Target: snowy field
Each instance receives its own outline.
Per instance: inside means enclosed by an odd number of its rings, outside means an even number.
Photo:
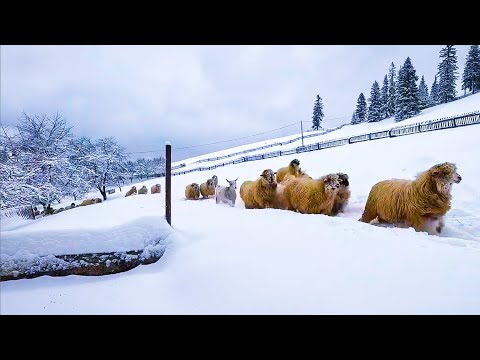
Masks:
[[[196,172],[172,178],[172,231],[164,222],[164,179],[151,179],[137,184],[137,188],[161,183],[162,195],[140,195],[124,198],[124,193],[116,193],[103,203],[71,210],[35,221],[2,221],[1,260],[29,256],[84,251],[108,251],[114,248],[141,248],[148,240],[165,239],[167,250],[158,263],[138,267],[128,272],[99,277],[72,276],[56,278],[46,276],[0,283],[1,314],[480,314],[480,194],[478,181],[480,169],[478,165],[480,125],[465,127],[360,143],[300,154],[232,165],[205,172]],[[264,169],[286,166],[296,156],[303,168],[315,178],[327,173],[343,171],[350,176],[351,199],[345,213],[335,217],[308,215],[273,209],[245,210],[237,189],[236,207],[215,204],[215,200],[184,201],[184,188],[191,182],[202,183],[216,173],[222,186],[227,180],[238,178],[238,188],[243,181],[256,179]],[[377,226],[358,222],[371,186],[380,180],[392,178],[411,178],[435,164],[447,161],[456,163],[463,181],[453,187],[452,209],[447,213],[445,230],[440,237],[416,232],[412,229]],[[446,109],[463,101],[480,98],[476,95],[443,106],[444,115],[437,113],[434,118],[451,115]],[[464,113],[471,109],[457,108],[455,113]]]

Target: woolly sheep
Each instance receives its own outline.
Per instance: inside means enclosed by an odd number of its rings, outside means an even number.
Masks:
[[[316,214],[333,215],[332,209],[333,209],[335,198],[339,187],[338,174],[327,174],[318,179],[302,178],[293,178],[288,180],[285,184],[285,190],[284,192],[288,199],[289,204],[295,211],[306,214]]]
[[[138,190],[138,194],[148,194],[148,190],[146,186],[144,184],[141,188],[141,189]]]
[[[198,200],[200,196],[200,188],[198,184],[196,183],[192,183],[188,185],[187,184],[185,191],[185,196],[187,200]]]
[[[240,188],[240,196],[244,203],[246,209],[253,209],[270,208],[274,207],[275,197],[277,185],[274,172],[270,169],[265,169],[257,180],[253,181],[247,181],[243,182]]]
[[[156,194],[156,193],[160,194],[161,192],[161,186],[160,184],[156,184],[151,187],[151,194]]]
[[[298,159],[293,159],[289,164],[287,167],[283,167],[279,169],[276,173],[276,182],[278,183],[282,182],[282,181],[286,175],[291,174],[289,175],[299,176],[301,170],[300,169],[300,163]]]
[[[137,191],[136,186],[132,186],[130,190],[126,193],[125,197],[131,196],[133,195],[137,195]]]
[[[369,223],[376,218],[382,223],[403,223],[409,227],[413,227],[417,231],[425,231],[432,235],[440,234],[444,225],[443,217],[451,207],[451,193],[452,185],[460,183],[462,179],[458,172],[455,163],[444,162],[433,166],[429,169],[418,174],[414,180],[398,179],[384,180],[377,183],[371,189],[360,221]]]
[[[212,179],[208,179],[208,180],[200,185],[200,192],[203,198],[207,198],[215,195],[215,188],[214,183]]]

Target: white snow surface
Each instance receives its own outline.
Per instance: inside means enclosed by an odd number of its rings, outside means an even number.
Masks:
[[[70,276],[58,278],[44,276],[37,278],[1,282],[0,314],[480,314],[480,194],[479,187],[480,125],[464,127],[359,143],[317,151],[227,166],[210,171],[190,173],[172,178],[172,229],[165,223],[164,178],[136,183],[149,187],[160,182],[162,193],[123,197],[128,188],[116,193],[103,203],[70,210],[34,221],[2,221],[1,244],[2,259],[28,254],[61,254],[83,251],[107,251],[142,247],[151,239],[165,238],[167,246],[163,257],[154,264],[140,266],[127,272],[100,277]],[[393,178],[411,178],[435,164],[447,161],[456,163],[463,181],[453,186],[452,208],[445,217],[446,226],[441,236],[432,236],[409,229],[367,224],[358,222],[370,189],[377,181]],[[344,214],[335,217],[308,215],[273,209],[246,210],[238,192],[242,181],[256,179],[265,168],[278,169],[296,157],[311,176],[318,177],[327,173],[343,171],[350,176],[351,199]],[[211,200],[185,201],[184,187],[191,182],[203,183],[216,173],[220,185],[227,185],[225,180],[238,178],[237,200],[235,208]],[[447,116],[451,105],[457,114],[471,111],[456,104],[479,96],[475,95],[435,108],[444,108],[435,117]],[[365,127],[382,125],[378,123],[360,125]]]

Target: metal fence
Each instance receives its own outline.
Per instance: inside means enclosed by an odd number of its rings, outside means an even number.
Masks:
[[[35,219],[34,211],[32,206],[30,205],[23,205],[25,206],[21,206],[10,208],[2,209],[0,212],[0,218],[8,218],[19,217],[25,219]]]
[[[229,165],[281,156],[285,156],[304,152],[313,151],[365,141],[409,135],[422,132],[426,132],[476,124],[480,124],[480,110],[474,112],[458,115],[406,125],[396,126],[388,130],[384,130],[347,137],[325,141],[280,151],[271,152],[242,157],[232,160],[207,167],[199,167],[183,171],[172,173],[172,176],[181,175],[193,172],[210,170]],[[283,145],[299,140],[301,137],[278,143],[274,143],[257,148],[218,157],[200,160],[196,162],[214,161],[225,158],[254,151],[268,147]],[[309,134],[303,138],[323,135],[326,133],[336,130],[348,124],[345,124],[337,128],[332,129],[321,134]]]

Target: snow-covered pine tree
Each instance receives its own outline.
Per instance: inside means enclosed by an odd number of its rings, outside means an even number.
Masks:
[[[317,93],[317,95],[313,110],[312,123],[312,129],[316,130],[320,130],[318,129],[321,128],[321,120],[322,122],[324,116],[323,111],[323,106],[322,99]]]
[[[456,84],[458,66],[457,65],[457,61],[456,50],[453,45],[448,45],[440,51],[440,57],[442,60],[438,66],[439,84],[439,91],[440,103],[446,103],[455,100],[456,96]]]
[[[158,157],[160,158],[153,158],[153,174],[157,177],[162,176],[165,174],[166,168],[166,159],[162,156]]]
[[[351,125],[355,125],[357,123],[356,114],[354,110],[351,120]]]
[[[418,88],[416,84],[418,77],[411,61],[410,57],[407,57],[402,67],[400,68],[397,82],[396,97],[396,106],[395,121],[400,121],[416,115],[420,112],[418,94]]]
[[[359,96],[357,100],[357,104],[355,113],[356,123],[356,124],[361,123],[366,121],[367,107],[367,105],[365,97],[363,93],[363,91]]]
[[[374,81],[374,82],[372,86],[369,100],[370,104],[368,108],[368,112],[367,119],[368,122],[376,122],[382,120],[382,112],[381,95],[379,85],[377,81]]]
[[[385,75],[382,86],[381,91],[380,104],[381,102],[381,118],[384,119],[388,117],[389,117],[388,112],[388,75]]]
[[[429,101],[430,102],[430,106],[432,106],[436,105],[440,103],[439,95],[439,91],[437,79],[437,75],[435,75],[434,81],[431,86]]]
[[[418,90],[419,106],[420,110],[422,110],[428,107],[429,105],[429,100],[428,87],[425,82],[423,74],[420,82]]]
[[[129,182],[132,183],[134,179],[137,174],[136,170],[137,166],[137,162],[136,161],[128,160],[125,164],[124,166],[125,176],[127,178],[131,181]]]
[[[480,88],[480,52],[479,45],[472,45],[469,50],[468,54],[467,54],[465,66],[462,78],[462,90],[468,90],[475,94]]]
[[[389,78],[388,91],[388,102],[387,106],[388,112],[387,116],[390,117],[395,115],[396,96],[395,91],[396,93],[396,71],[394,63],[392,62],[389,69],[389,75],[388,73]]]

